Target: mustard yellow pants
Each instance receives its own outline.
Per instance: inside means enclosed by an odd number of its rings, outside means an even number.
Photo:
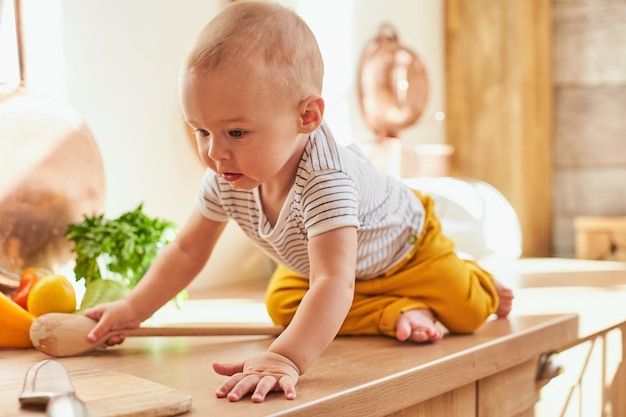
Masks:
[[[483,324],[490,315],[496,311],[499,303],[493,277],[474,262],[457,257],[453,242],[442,234],[441,225],[434,211],[434,201],[429,197],[415,192],[424,204],[426,216],[423,231],[414,249],[405,260],[378,278],[356,281],[354,299],[350,310],[340,330],[340,335],[372,335],[381,334],[395,338],[395,321],[401,313],[412,309],[429,308],[434,314],[437,320],[453,333],[471,333]],[[308,288],[308,278],[301,276],[280,265],[273,274],[268,285],[265,299],[269,315],[276,324],[285,326],[289,324]]]

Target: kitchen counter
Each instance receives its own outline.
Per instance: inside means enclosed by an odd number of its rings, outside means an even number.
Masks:
[[[302,378],[297,386],[298,398],[292,401],[285,400],[281,393],[272,393],[264,403],[254,404],[248,399],[235,403],[215,398],[214,391],[225,378],[211,371],[212,360],[236,361],[263,351],[271,344],[271,338],[258,336],[204,337],[160,337],[130,338],[122,345],[76,357],[58,359],[70,373],[88,369],[106,369],[136,376],[174,388],[192,396],[192,407],[189,416],[289,416],[419,416],[425,410],[442,410],[438,416],[532,416],[536,404],[542,404],[542,385],[548,381],[536,380],[539,362],[543,354],[564,351],[600,337],[609,347],[609,340],[617,340],[619,354],[610,356],[617,363],[613,387],[597,401],[610,402],[615,416],[626,416],[626,407],[619,395],[611,396],[612,390],[625,389],[626,376],[622,365],[626,323],[626,263],[590,261],[539,259],[494,266],[493,270],[499,279],[516,290],[514,309],[509,319],[492,319],[472,335],[447,335],[439,343],[422,345],[403,343],[384,337],[338,337]],[[0,350],[0,370],[3,379],[20,380],[31,365],[47,357],[34,349],[16,350]],[[17,399],[21,386],[16,383],[3,398],[16,398],[13,404],[3,404],[0,417],[22,415]],[[260,292],[248,285],[246,292],[230,304],[260,305]],[[210,307],[214,300],[202,298],[190,303]],[[211,292],[213,296],[233,296],[229,289]],[[617,331],[618,337],[604,335]]]

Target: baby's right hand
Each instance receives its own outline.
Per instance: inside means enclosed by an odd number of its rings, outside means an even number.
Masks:
[[[137,319],[134,311],[131,306],[125,299],[99,304],[85,311],[84,315],[98,321],[86,337],[91,342],[96,342],[100,340],[104,337],[111,331],[138,328],[141,322]],[[125,338],[125,334],[121,333],[109,338],[103,342],[102,347],[112,346],[123,342]]]
[[[300,372],[295,364],[289,358],[277,353],[268,351],[241,362],[227,363],[213,362],[213,369],[219,374],[231,377],[219,387],[216,392],[217,397],[226,398],[230,401],[238,401],[249,393],[253,394],[250,399],[254,402],[263,402],[270,391],[282,390],[286,398],[291,400],[296,398],[296,386]]]

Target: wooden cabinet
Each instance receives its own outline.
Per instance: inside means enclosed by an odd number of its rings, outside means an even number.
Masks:
[[[477,382],[478,390],[477,416],[482,417],[532,417],[534,413],[534,407],[539,398],[536,381],[537,369],[537,361],[533,359],[511,368],[480,380]]]
[[[389,417],[431,417],[435,416],[440,417],[476,417],[476,384],[469,384],[462,387],[406,409],[388,416]]]
[[[516,286],[515,307],[509,319],[492,319],[472,334],[447,336],[437,343],[416,346],[380,337],[338,337],[298,382],[298,399],[287,402],[280,393],[272,393],[262,405],[247,400],[233,403],[215,397],[212,392],[225,378],[210,370],[211,360],[236,361],[265,351],[273,339],[264,337],[234,337],[130,338],[121,346],[92,354],[59,359],[72,376],[87,369],[104,369],[126,373],[174,388],[192,396],[192,409],[186,416],[218,415],[239,416],[355,417],[372,416],[414,417],[626,417],[626,373],[624,349],[626,341],[626,263],[574,260],[553,262],[520,260],[517,267],[510,263],[498,275]],[[26,370],[43,357],[33,348],[0,353],[0,400],[2,417],[31,416],[31,411],[21,409],[17,400]],[[263,299],[260,291],[252,298],[235,298],[251,290],[249,285],[234,292],[222,293],[229,307],[221,311],[226,317],[233,308],[250,311],[251,304]],[[556,377],[537,380],[542,356],[555,351],[565,372]],[[194,319],[225,305],[222,300],[190,299],[185,306],[194,312]]]
[[[531,417],[535,416],[534,409],[539,397],[539,389],[536,382],[537,360],[529,360],[511,368],[486,377],[480,380],[393,414],[387,417]]]
[[[626,261],[626,217],[596,217],[580,216],[575,218],[574,226],[575,230],[576,257],[580,259]]]
[[[626,400],[624,396],[626,389],[626,371],[624,367],[624,344],[626,340],[626,325],[603,332],[576,345],[559,352],[559,356],[564,372],[547,383],[540,391],[540,400],[536,406],[534,417],[605,417],[610,416],[617,417],[626,416]]]
[[[558,363],[561,373],[552,375],[546,381],[537,378],[541,360],[530,360],[467,385],[391,415],[389,417],[553,417],[615,417],[626,416],[626,376],[624,348],[626,344],[626,324],[598,334],[570,347],[550,353]]]

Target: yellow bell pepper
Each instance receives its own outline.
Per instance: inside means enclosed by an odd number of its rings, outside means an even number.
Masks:
[[[29,335],[30,327],[35,318],[35,316],[24,309],[4,294],[0,292],[0,347],[17,348],[23,348],[32,347],[32,343]]]

